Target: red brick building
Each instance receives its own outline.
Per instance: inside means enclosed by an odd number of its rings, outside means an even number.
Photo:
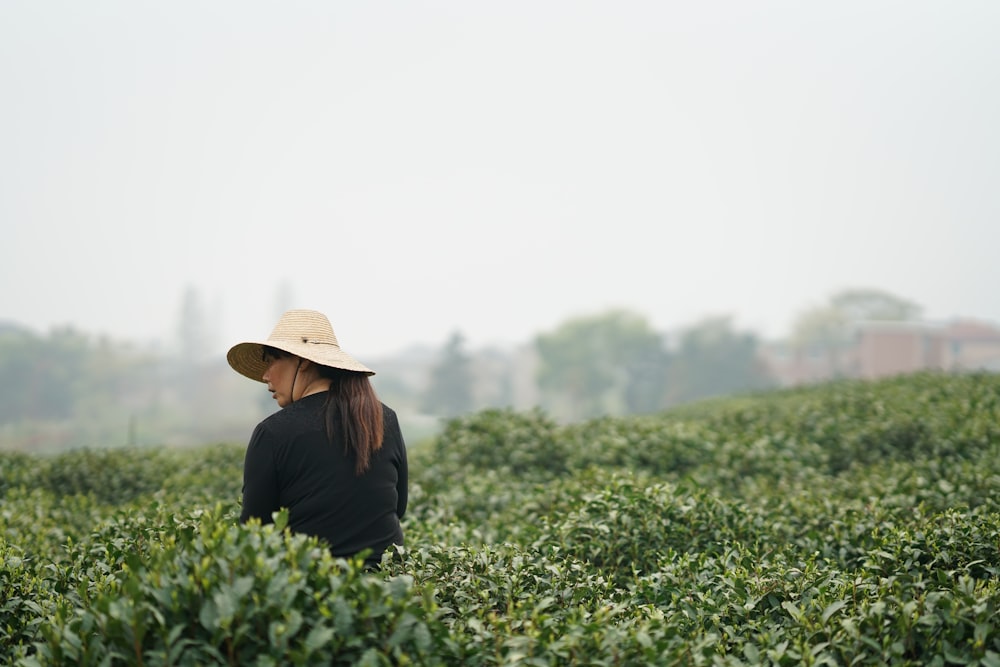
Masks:
[[[863,322],[856,325],[852,337],[838,345],[795,346],[789,343],[764,344],[761,349],[761,359],[771,374],[783,387],[807,384],[838,378],[875,379],[924,370],[959,372],[983,370],[1000,372],[1000,327],[984,322],[965,319],[942,324],[919,322]]]

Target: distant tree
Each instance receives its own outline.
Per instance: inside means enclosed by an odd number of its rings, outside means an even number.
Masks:
[[[439,360],[431,369],[429,386],[421,406],[426,412],[448,418],[459,416],[473,410],[473,383],[470,360],[464,349],[464,337],[458,332],[454,332],[444,347]]]
[[[383,402],[398,409],[402,406],[417,406],[421,409],[425,408],[422,402],[426,397],[425,392],[416,392],[413,387],[400,376],[392,373],[384,373],[380,372],[370,379],[378,395]],[[271,399],[270,393],[266,398]]]
[[[503,408],[507,408],[512,405],[514,398],[513,376],[510,362],[508,359],[505,369],[501,372],[493,374],[490,379],[492,391],[488,392],[483,398],[484,407]]]
[[[555,413],[572,420],[592,418],[606,414],[653,411],[663,406],[667,354],[660,335],[652,329],[644,317],[624,310],[615,310],[600,315],[578,318],[565,322],[553,332],[537,336],[535,343],[539,358],[538,383],[543,405]]]
[[[775,385],[757,357],[758,340],[753,333],[736,331],[729,316],[708,318],[685,329],[681,334],[678,347],[673,353],[668,374],[669,387],[668,398],[670,405],[711,397],[767,388]]]
[[[0,332],[0,375],[5,378],[0,390],[0,425],[15,425],[19,427],[6,432],[16,437],[19,431],[24,441],[44,447],[120,444],[124,442],[130,417],[147,406],[155,389],[155,361],[149,356],[102,338],[96,341],[70,327],[55,328],[45,337],[26,330]],[[9,442],[0,428],[0,443]]]
[[[844,341],[849,338],[851,328],[859,322],[868,321],[908,321],[918,319],[922,313],[922,309],[919,305],[881,290],[873,289],[849,289],[834,294],[827,303],[807,310],[800,314],[793,326],[793,339],[800,344],[827,344]]]
[[[868,289],[851,289],[842,291],[834,295],[830,301],[832,307],[842,314],[849,322],[872,321],[905,321],[919,319],[922,314],[922,307],[912,302],[884,291],[870,288]]]
[[[622,397],[627,414],[647,414],[662,410],[666,405],[666,395],[668,387],[668,373],[670,357],[661,335],[649,329],[633,332],[632,342],[622,360],[622,365],[627,375]]]
[[[846,289],[834,294],[827,303],[802,312],[793,324],[792,341],[795,345],[825,355],[834,375],[841,375],[844,350],[852,340],[854,329],[860,323],[866,321],[910,321],[918,319],[922,314],[922,309],[919,305],[881,290],[868,288]]]
[[[283,280],[278,286],[275,294],[274,303],[274,311],[273,316],[276,321],[287,311],[293,307],[294,300],[292,287],[287,280]]]
[[[191,285],[184,290],[178,321],[178,358],[166,371],[166,384],[173,395],[177,397],[177,406],[193,424],[208,424],[219,413],[222,397],[214,388],[215,364],[218,360],[210,357],[213,343],[213,335],[205,303],[200,292]]]
[[[211,342],[211,336],[203,300],[199,291],[191,286],[187,286],[183,293],[177,328],[179,354],[182,362],[186,364],[199,364],[207,358]]]
[[[85,373],[88,350],[88,340],[71,328],[59,328],[53,330],[47,339],[28,331],[13,331],[0,336],[0,375],[4,378],[0,391],[0,424],[29,421],[58,420],[72,418],[76,398],[90,380]]]

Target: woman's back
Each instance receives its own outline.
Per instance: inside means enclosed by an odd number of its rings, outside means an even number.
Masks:
[[[405,512],[407,501],[407,471],[405,446],[395,413],[383,404],[384,437],[381,448],[373,454],[368,470],[359,476],[355,471],[356,460],[336,434],[342,433],[341,414],[335,414],[333,443],[328,438],[324,415],[327,391],[303,397],[267,418],[257,426],[249,443],[244,465],[243,507],[241,522],[255,516],[263,522],[271,522],[271,513],[284,507],[289,509],[289,527],[295,532],[316,536],[325,541],[334,556],[350,556],[370,548],[369,563],[376,563],[391,544],[403,544],[403,537],[399,521]]]

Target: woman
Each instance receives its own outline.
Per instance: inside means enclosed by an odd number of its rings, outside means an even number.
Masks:
[[[330,323],[322,313],[309,310],[290,310],[283,315],[266,341],[238,343],[229,350],[226,358],[233,369],[245,376],[264,383],[281,409],[261,422],[253,432],[245,455],[241,523],[255,517],[270,524],[273,512],[288,508],[290,530],[322,538],[336,557],[349,557],[367,550],[366,565],[376,568],[388,546],[404,543],[400,522],[407,505],[407,462],[405,445],[395,413],[380,402],[368,378],[375,373],[341,350]]]

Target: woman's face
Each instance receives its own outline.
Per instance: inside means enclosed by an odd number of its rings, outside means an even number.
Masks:
[[[268,390],[272,392],[272,396],[282,409],[294,401],[292,395],[297,367],[301,361],[298,357],[291,355],[277,357],[265,354],[265,360],[268,364],[266,369],[262,376],[262,380],[267,384]]]

